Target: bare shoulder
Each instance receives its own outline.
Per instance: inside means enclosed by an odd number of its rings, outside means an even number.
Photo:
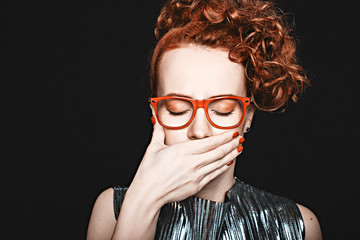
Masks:
[[[88,227],[87,236],[87,240],[98,239],[111,239],[116,223],[116,220],[114,215],[113,204],[113,197],[114,191],[112,188],[108,188],[99,195],[94,205]]]
[[[299,204],[296,205],[298,206],[305,224],[305,240],[322,240],[322,236],[321,231],[320,224],[315,214],[309,209]]]

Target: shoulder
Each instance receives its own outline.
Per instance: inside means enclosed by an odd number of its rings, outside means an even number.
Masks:
[[[301,217],[305,228],[305,240],[321,240],[322,238],[320,224],[315,214],[311,210],[304,206],[296,203],[294,201],[287,198],[276,195],[246,184],[247,190],[253,195],[259,196],[258,199],[262,199],[267,202],[266,205],[271,207],[277,209],[279,214],[284,214],[284,217],[282,219],[296,219]],[[298,216],[300,211],[301,216]],[[287,218],[285,216],[291,217]]]
[[[291,210],[295,213],[299,213],[299,210],[294,201],[288,198],[274,194],[259,188],[246,183],[240,180],[238,180],[238,186],[239,186],[237,190],[241,198],[246,198],[246,200],[251,202],[254,204],[260,204],[264,206],[265,207],[274,208],[279,210],[280,209],[284,211],[285,214],[286,210]]]
[[[305,226],[305,240],[321,240],[322,238],[321,230],[319,222],[315,214],[309,209],[299,204],[296,204],[298,207],[301,213]]]
[[[292,200],[266,191],[250,185],[240,181],[238,181],[239,185],[237,192],[238,198],[236,198],[241,210],[245,208],[245,213],[257,213],[252,215],[256,217],[258,223],[261,223],[265,226],[276,226],[275,228],[281,239],[287,239],[289,229],[291,229],[291,233],[294,237],[294,239],[302,239],[301,236],[305,236],[306,232],[304,221],[299,208],[296,203]]]
[[[114,194],[114,188],[108,188],[100,194],[96,200],[91,215],[88,227],[87,236],[87,240],[96,239],[110,239],[114,230],[116,224],[116,220],[114,216],[113,200]]]

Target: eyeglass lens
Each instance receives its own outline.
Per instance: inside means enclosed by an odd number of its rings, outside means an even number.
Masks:
[[[192,103],[188,101],[181,99],[165,99],[158,102],[158,116],[160,121],[165,125],[171,127],[179,127],[184,125],[189,122],[193,114],[194,109]],[[235,125],[239,123],[241,119],[243,110],[243,105],[241,101],[234,99],[219,99],[213,101],[209,103],[208,108],[208,114],[212,122],[221,127],[230,127]]]

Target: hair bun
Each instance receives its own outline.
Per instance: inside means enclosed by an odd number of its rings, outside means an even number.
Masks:
[[[274,6],[273,2],[254,0],[170,0],[163,7],[159,16],[155,30],[155,35],[163,45],[178,43],[193,43],[215,48],[226,49],[229,53],[229,59],[234,62],[240,63],[245,66],[248,80],[247,85],[248,94],[254,98],[254,102],[258,109],[266,111],[274,111],[285,107],[289,98],[296,102],[306,85],[309,85],[309,81],[306,77],[303,68],[299,65],[295,54],[296,46],[294,39],[289,35],[290,29],[285,20],[285,16],[281,10]]]

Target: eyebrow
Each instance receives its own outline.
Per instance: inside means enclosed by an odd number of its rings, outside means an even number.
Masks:
[[[170,93],[165,96],[168,96],[182,97],[187,98],[194,99],[194,98],[188,95],[177,93]],[[230,94],[218,94],[220,95],[215,95],[210,97],[209,99],[214,98],[228,96],[236,96],[238,95]]]

